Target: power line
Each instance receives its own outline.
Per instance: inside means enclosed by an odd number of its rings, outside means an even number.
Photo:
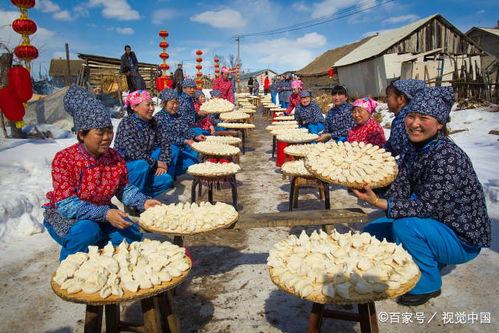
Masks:
[[[290,26],[283,27],[271,30],[264,31],[253,33],[234,35],[233,38],[253,37],[260,36],[265,36],[278,34],[288,32],[299,30],[323,24],[361,13],[377,7],[379,7],[396,0],[385,0],[385,1],[369,6],[364,6],[360,9],[353,7],[342,11],[338,11],[333,17],[329,16],[325,16]]]

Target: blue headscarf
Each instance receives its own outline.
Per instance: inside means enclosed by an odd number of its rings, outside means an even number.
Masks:
[[[197,90],[196,89],[194,98],[196,99],[205,94],[203,92],[202,90]]]
[[[187,78],[183,80],[182,84],[182,88],[192,87],[196,87],[196,84],[194,80],[190,78]]]
[[[72,85],[68,90],[64,97],[63,101],[65,110],[67,112],[73,117],[75,130],[86,130],[110,127],[112,127],[110,112],[101,101],[98,100],[86,90],[74,85]]]
[[[300,94],[300,98],[308,97],[312,97],[312,93],[309,91],[301,91]]]
[[[416,94],[416,95],[407,106],[409,114],[411,112],[429,115],[434,117],[442,124],[446,124],[448,120],[451,109],[454,102],[453,87],[426,87]]]
[[[406,80],[397,80],[393,82],[393,86],[398,90],[406,95],[409,99],[413,99],[416,94],[422,89],[426,86],[424,81],[420,80],[413,79],[410,79]]]
[[[159,97],[163,102],[166,102],[170,100],[177,99],[178,97],[178,95],[176,91],[172,89],[166,88],[160,92]]]
[[[214,90],[210,91],[210,93],[211,97],[221,97],[221,92],[218,90]]]

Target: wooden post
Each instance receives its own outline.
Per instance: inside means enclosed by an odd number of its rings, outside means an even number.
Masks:
[[[71,77],[70,61],[69,54],[69,48],[68,43],[65,43],[66,59],[67,66],[66,81],[66,86],[70,86],[72,82]]]

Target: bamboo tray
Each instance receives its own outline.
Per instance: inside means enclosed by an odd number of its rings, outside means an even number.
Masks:
[[[226,128],[241,129],[252,129],[256,127],[254,124],[242,123],[232,123],[222,122],[217,125],[217,126]]]
[[[232,145],[237,145],[241,143],[242,141],[241,139],[237,137],[227,136],[215,136],[211,135],[206,137],[206,141],[212,143],[216,143]]]
[[[308,300],[312,302],[323,304],[360,304],[397,297],[404,294],[412,289],[420,279],[420,273],[404,284],[402,284],[400,288],[395,290],[388,289],[380,293],[364,294],[360,294],[354,291],[350,291],[351,298],[347,299],[340,296],[336,296],[333,298],[327,296],[317,291],[314,292],[306,297],[301,297],[291,289],[284,285],[272,271],[272,267],[269,267],[269,272],[272,282],[281,289],[297,297]]]
[[[174,236],[190,236],[215,231],[215,230],[227,228],[233,224],[237,221],[239,217],[239,213],[236,212],[237,214],[235,218],[223,224],[218,225],[214,227],[210,228],[187,232],[170,231],[154,226],[149,226],[140,222],[139,218],[138,225],[146,231],[165,235]]]
[[[307,134],[300,137],[293,138],[290,138],[285,135],[279,135],[275,138],[279,141],[287,143],[309,143],[315,141],[319,136],[315,134],[305,133],[303,133]]]
[[[283,175],[290,177],[294,177],[299,176],[297,177],[315,178],[309,171],[305,169],[304,172],[293,170],[288,170],[290,163],[295,164],[300,164],[300,162],[303,166],[303,160],[295,160],[293,161],[289,161],[284,163],[281,167],[281,171]]]
[[[236,155],[240,153],[240,149],[231,145],[225,144],[219,143],[221,144],[209,142],[215,145],[218,145],[229,151],[209,151],[205,149],[204,150],[202,145],[196,145],[196,143],[192,144],[191,148],[197,152],[198,152],[206,156],[232,156]],[[223,147],[226,146],[228,147]]]
[[[154,296],[167,291],[179,285],[188,275],[192,267],[192,263],[189,257],[185,256],[190,267],[186,271],[182,272],[181,276],[174,278],[170,281],[161,284],[148,289],[141,289],[136,292],[132,292],[123,289],[124,295],[122,296],[111,295],[106,298],[101,298],[99,294],[100,293],[88,294],[81,292],[70,294],[65,290],[61,289],[59,284],[53,280],[55,272],[52,274],[50,282],[53,292],[63,300],[75,303],[80,303],[92,305],[101,305],[116,304],[124,302],[136,301]]]

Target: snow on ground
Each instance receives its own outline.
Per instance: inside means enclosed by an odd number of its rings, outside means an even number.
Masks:
[[[7,319],[0,324],[0,331],[15,331],[16,325],[26,328],[20,319],[21,314],[33,315],[32,320],[40,324],[37,331],[58,330],[70,332],[80,329],[84,307],[59,300],[48,288],[48,276],[56,268],[59,248],[42,227],[42,204],[46,202],[45,195],[51,188],[50,164],[55,153],[76,142],[75,137],[58,139],[36,140],[16,140],[0,138],[0,248],[2,252],[0,264],[5,269],[0,275],[2,279],[0,307],[9,309],[4,313]],[[192,240],[192,253],[199,258],[200,264],[194,267],[192,278],[181,287],[180,295],[187,294],[179,302],[179,311],[194,315],[190,318],[182,318],[182,325],[189,331],[227,331],[252,332],[305,331],[309,306],[307,302],[278,291],[268,278],[265,263],[268,250],[271,245],[288,234],[287,228],[249,230],[245,232],[229,233],[226,238],[212,234],[208,237]],[[423,311],[487,311],[497,314],[493,306],[497,287],[496,281],[498,253],[496,224],[499,220],[499,203],[491,201],[488,195],[487,203],[494,230],[492,249],[485,249],[477,259],[468,264],[458,266],[445,278],[446,292]],[[498,136],[487,134],[491,129],[499,129],[499,112],[490,112],[485,108],[452,112],[450,130],[468,129],[452,135],[453,140],[468,154],[486,191],[493,190],[494,179],[499,179],[499,145]],[[250,142],[260,141],[263,146],[243,157],[241,162],[257,160],[263,165],[246,164],[250,172],[272,175],[273,185],[244,172],[237,178],[242,184],[240,199],[245,212],[267,212],[287,209],[286,182],[274,171],[268,150],[270,139],[251,135]],[[332,190],[333,208],[354,207],[358,202],[344,190],[336,188]],[[187,200],[190,186],[189,180],[181,179],[181,183],[169,194],[175,200]],[[378,311],[402,311],[393,301],[379,302]],[[494,331],[493,326],[475,326],[462,331]],[[201,261],[208,252],[208,258],[220,262],[218,270],[213,271],[215,264]],[[399,331],[405,326],[381,326],[382,330]],[[341,327],[350,330],[359,328],[354,324]],[[373,216],[380,213],[361,206]],[[317,208],[317,200],[302,200],[315,202],[315,206],[302,206]],[[497,317],[492,316],[492,321],[497,328]],[[392,116],[382,109],[385,118]],[[113,119],[114,128],[120,121]],[[25,302],[11,302],[18,298]],[[491,293],[483,290],[485,284]],[[25,303],[33,302],[30,309]],[[422,327],[415,326],[415,332]],[[460,288],[466,282],[466,288]]]

